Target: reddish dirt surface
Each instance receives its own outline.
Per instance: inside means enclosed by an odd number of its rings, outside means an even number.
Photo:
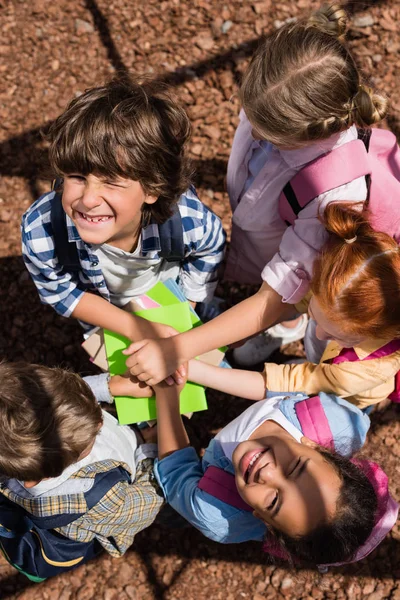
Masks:
[[[41,179],[39,167],[44,146],[39,134],[65,106],[69,98],[96,84],[118,71],[149,74],[172,85],[186,107],[193,124],[192,152],[200,197],[220,215],[228,232],[230,227],[230,213],[224,182],[227,159],[238,116],[237,83],[261,34],[267,34],[286,20],[317,6],[316,2],[301,0],[290,2],[222,0],[161,1],[106,0],[30,0],[0,0],[1,21],[0,60],[0,270],[1,282],[0,355],[12,360],[38,361],[49,365],[62,364],[85,374],[94,372],[80,348],[81,330],[76,323],[61,318],[41,304],[21,260],[19,226],[21,214],[39,194],[49,188],[49,182]],[[123,559],[114,560],[106,555],[86,566],[39,585],[30,583],[0,559],[0,598],[27,600],[39,599],[82,600],[101,598],[108,600],[199,600],[210,598],[229,600],[296,599],[400,599],[400,533],[398,525],[377,551],[359,565],[333,569],[325,575],[271,565],[255,543],[228,548],[211,542],[192,529],[174,531],[156,525],[138,535],[135,544]],[[348,40],[367,79],[391,97],[391,109],[387,125],[399,134],[400,104],[399,100],[400,2],[374,0],[347,5],[353,19]],[[399,408],[394,406],[375,416],[366,452],[382,462],[391,476],[392,492],[400,500],[399,468],[400,444]],[[210,392],[210,411],[193,416],[192,425],[200,446],[205,446],[213,433],[246,406],[244,402]],[[219,292],[230,303],[239,301],[249,290],[222,283]],[[286,353],[302,354],[300,346],[285,349]]]

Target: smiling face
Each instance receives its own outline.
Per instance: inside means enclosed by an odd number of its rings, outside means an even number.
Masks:
[[[319,340],[329,340],[336,341],[341,347],[349,348],[357,346],[367,339],[363,336],[345,332],[338,324],[329,320],[315,297],[312,297],[309,304],[309,314],[311,318],[317,322],[316,331],[316,335]]]
[[[130,251],[135,247],[140,229],[141,217],[141,208],[145,203],[151,204],[157,201],[157,197],[146,195],[140,183],[130,179],[119,178],[112,180],[97,177],[92,174],[85,176],[78,174],[64,175],[62,202],[64,210],[74,223],[82,240],[87,243],[99,245],[106,243]]]
[[[311,440],[303,437],[300,444],[291,435],[271,421],[266,421],[249,440],[238,444],[232,456],[237,488],[244,501],[254,509],[254,515],[269,525],[292,536],[299,536],[308,534],[320,524],[328,521],[334,516],[341,485],[341,480],[332,465],[327,462]]]

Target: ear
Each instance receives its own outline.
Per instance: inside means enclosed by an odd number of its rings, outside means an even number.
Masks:
[[[264,523],[265,523],[265,521],[262,515],[256,510],[254,510],[253,513],[252,513],[254,517],[260,520]]]
[[[311,448],[315,448],[319,446],[318,445],[316,442],[305,436],[302,436],[301,440],[300,441],[302,444],[307,446]]]
[[[153,204],[158,200],[158,196],[146,195],[145,200],[144,198],[144,203],[149,205]]]
[[[35,486],[41,482],[41,480],[37,480],[39,481],[25,481],[23,484],[25,488],[29,489]]]

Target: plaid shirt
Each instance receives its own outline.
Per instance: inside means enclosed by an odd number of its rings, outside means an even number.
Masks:
[[[71,219],[67,216],[68,240],[75,243],[78,251],[82,271],[75,273],[64,272],[58,261],[56,253],[50,214],[51,201],[56,192],[50,192],[40,197],[22,217],[22,252],[24,261],[38,290],[41,301],[45,304],[49,304],[62,316],[69,317],[86,291],[97,292],[106,299],[110,301],[110,295],[94,249],[81,239]],[[199,200],[193,187],[181,196],[178,204],[182,220],[185,257],[180,270],[179,283],[186,297],[193,301],[200,302],[211,298],[217,284],[218,269],[223,259],[225,240],[225,235],[219,218]],[[158,227],[155,223],[143,228],[141,233],[139,255],[146,258],[164,260],[158,255],[161,248]]]
[[[29,498],[23,498],[7,488],[7,483],[0,485],[0,492],[13,502],[21,506],[33,515],[40,517],[47,517],[62,514],[86,513],[71,523],[55,530],[70,539],[81,542],[89,542],[96,538],[108,553],[115,557],[122,556],[132,544],[137,533],[151,525],[158,513],[164,501],[162,494],[153,474],[153,460],[146,458],[138,463],[134,483],[120,482],[113,486],[91,510],[87,511],[86,501],[83,493],[58,496],[40,496]],[[129,472],[129,467],[124,463],[112,460],[104,460],[84,467],[75,473],[71,475],[70,479],[82,479],[94,478],[98,473],[105,472],[121,465]]]

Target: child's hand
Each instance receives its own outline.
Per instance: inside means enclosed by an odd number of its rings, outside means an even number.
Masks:
[[[178,334],[179,332],[170,326],[159,323],[147,321],[147,320],[139,317],[139,328],[143,339],[150,339],[167,338]]]
[[[154,395],[153,389],[145,383],[132,376],[128,372],[123,375],[115,375],[110,378],[109,387],[111,393],[113,397],[118,396],[129,396],[136,398],[150,397]]]
[[[156,385],[174,372],[175,383],[181,385],[184,381],[186,371],[184,367],[179,365],[181,362],[177,356],[172,337],[158,340],[144,340],[131,344],[123,353],[131,356],[127,359],[126,364],[132,375],[136,376],[139,380],[147,383],[147,385]]]

